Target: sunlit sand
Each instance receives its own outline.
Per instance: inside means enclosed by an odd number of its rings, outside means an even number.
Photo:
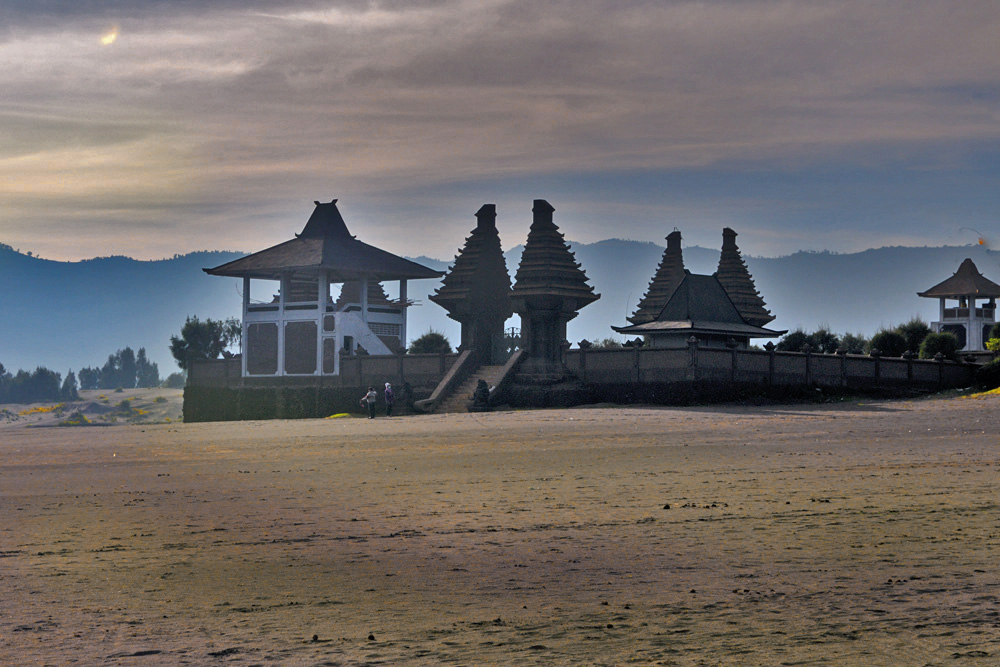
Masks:
[[[1000,397],[940,398],[919,401],[754,407],[577,409],[391,418],[3,429],[0,441],[0,664],[205,664],[222,657],[235,664],[484,663],[536,664],[943,664],[961,657],[1000,657],[997,556],[1000,539],[997,489]]]

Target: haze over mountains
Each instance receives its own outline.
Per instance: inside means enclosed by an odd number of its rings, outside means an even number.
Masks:
[[[169,337],[178,333],[187,315],[218,319],[241,316],[241,281],[205,275],[201,268],[216,266],[244,254],[235,252],[199,252],[157,261],[139,261],[124,257],[107,257],[75,262],[59,262],[28,256],[0,243],[0,361],[9,371],[45,366],[60,373],[103,364],[109,354],[123,347],[145,348],[164,376],[177,369],[168,349]],[[836,332],[872,333],[920,314],[927,322],[937,318],[937,302],[915,295],[952,275],[964,258],[971,257],[985,276],[1000,283],[1000,255],[982,246],[949,246],[945,247],[888,247],[850,254],[801,253],[775,258],[744,257],[762,296],[776,318],[771,329],[816,328],[824,324]],[[576,256],[601,298],[568,324],[568,337],[574,344],[585,338],[592,341],[617,335],[608,326],[623,324],[645,292],[664,251],[662,245],[613,239],[590,244],[571,244]],[[444,332],[454,344],[459,338],[459,326],[426,297],[438,287],[437,281],[413,281],[408,294],[421,305],[411,309],[408,328],[410,340],[431,329]],[[683,248],[685,267],[693,273],[714,273],[720,250],[691,246]],[[522,247],[506,252],[508,271],[515,274]],[[446,270],[451,262],[421,257],[413,259],[436,269]],[[394,296],[397,285],[386,283],[387,292]],[[507,326],[520,326],[516,315]]]

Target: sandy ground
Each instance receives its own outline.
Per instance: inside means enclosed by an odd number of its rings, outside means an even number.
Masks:
[[[1000,660],[1000,516],[996,486],[1000,465],[1000,397],[807,406],[583,409],[417,417],[65,428],[7,427],[0,434],[0,664],[244,665],[473,664],[997,664]]]

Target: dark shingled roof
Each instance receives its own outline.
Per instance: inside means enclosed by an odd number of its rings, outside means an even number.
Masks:
[[[505,320],[513,313],[510,301],[511,284],[496,225],[496,205],[484,204],[476,214],[477,225],[456,257],[453,265],[442,281],[442,285],[430,299],[447,310],[456,319],[467,315],[486,314]]]
[[[983,276],[970,258],[966,258],[953,276],[923,292],[919,292],[917,296],[933,298],[957,298],[962,297],[993,298],[1000,297],[1000,285],[991,281]]]
[[[741,315],[716,276],[699,275],[687,273],[675,290],[655,321],[624,327],[612,327],[616,332],[630,334],[652,334],[673,331],[684,331],[694,334],[700,333],[725,334],[755,338],[776,337],[782,335],[785,331],[776,331],[748,324]]]
[[[314,277],[324,270],[329,271],[331,283],[345,282],[367,277],[380,281],[393,280],[439,278],[442,273],[357,240],[348,230],[334,200],[329,203],[316,203],[316,208],[300,234],[296,238],[211,269],[203,270],[212,275],[278,280],[283,273],[299,277]]]

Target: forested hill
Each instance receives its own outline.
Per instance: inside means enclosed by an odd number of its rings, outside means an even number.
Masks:
[[[150,360],[157,363],[163,376],[177,369],[168,349],[170,335],[178,333],[187,315],[217,318],[240,315],[241,299],[235,288],[237,281],[207,276],[201,268],[216,266],[243,255],[235,252],[199,252],[158,261],[141,261],[119,256],[72,262],[53,261],[23,255],[0,243],[0,361],[9,371],[30,370],[41,364],[64,375],[83,366],[100,366],[116,349],[145,347]]]
[[[241,255],[233,252],[202,252],[156,261],[139,261],[121,256],[74,262],[57,262],[23,255],[0,243],[0,362],[13,371],[42,365],[59,372],[102,364],[110,353],[124,347],[145,348],[164,376],[176,369],[167,347],[170,335],[178,333],[187,315],[220,319],[241,314],[240,280],[207,276],[201,268],[217,266]],[[937,318],[937,302],[915,295],[952,275],[964,258],[971,257],[985,276],[1000,283],[1000,255],[980,246],[956,247],[890,247],[850,254],[800,253],[778,258],[744,258],[762,295],[777,319],[769,326],[779,329],[829,327],[836,332],[873,333],[882,326],[892,326],[919,314],[929,321]],[[664,251],[661,245],[632,241],[608,240],[590,244],[572,244],[577,258],[602,299],[585,308],[568,326],[568,337],[574,343],[584,338],[595,340],[614,335],[609,326],[623,324],[644,293]],[[459,326],[426,297],[438,287],[438,281],[412,281],[408,295],[422,304],[410,310],[409,334],[411,339],[433,327],[457,342]],[[718,249],[684,247],[685,266],[693,273],[713,273],[719,258]],[[522,248],[516,247],[507,253],[507,269],[514,275]],[[414,259],[433,268],[447,269],[447,262],[423,257]],[[393,295],[397,286],[387,282],[387,291]]]

